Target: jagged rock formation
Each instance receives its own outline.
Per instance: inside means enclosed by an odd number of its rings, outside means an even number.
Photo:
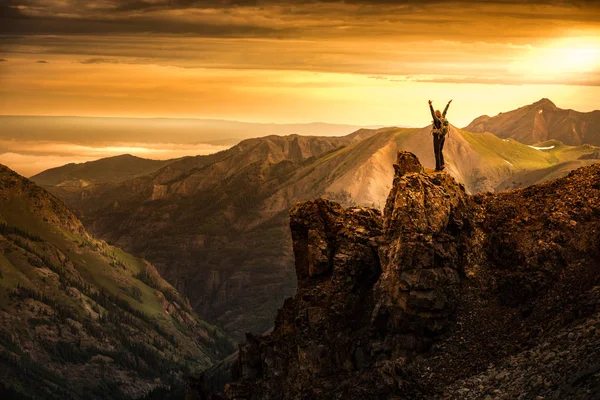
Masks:
[[[387,338],[399,343],[391,348],[407,350],[420,350],[428,347],[431,338],[443,330],[458,301],[458,291],[459,275],[465,262],[462,249],[466,244],[462,235],[464,229],[468,227],[467,210],[467,196],[463,187],[447,174],[425,174],[417,158],[409,153],[399,153],[395,169],[395,178],[384,212],[384,235],[379,251],[383,271],[376,287],[378,300],[375,312],[375,323],[380,331],[384,330]]]
[[[299,288],[295,297],[286,300],[276,318],[273,332],[263,335],[248,335],[232,365],[233,382],[225,386],[223,394],[214,398],[237,399],[534,399],[538,398],[591,399],[600,395],[600,177],[600,165],[581,168],[563,179],[526,189],[494,195],[467,196],[463,187],[447,174],[426,172],[412,154],[399,152],[393,187],[382,215],[370,208],[347,208],[323,199],[298,204],[289,212]],[[211,398],[209,389],[214,373],[209,369],[198,383],[201,398]]]

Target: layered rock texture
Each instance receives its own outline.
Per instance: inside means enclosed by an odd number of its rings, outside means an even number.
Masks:
[[[277,315],[273,331],[264,335],[247,335],[247,342],[240,346],[238,357],[205,372],[190,393],[190,398],[241,399],[589,399],[600,396],[600,164],[582,168],[559,180],[517,191],[471,196],[450,175],[425,171],[413,154],[401,152],[394,167],[396,173],[383,215],[374,208],[345,208],[334,202],[321,199],[299,203],[289,211],[298,286],[296,297],[287,299]],[[234,381],[223,386],[226,376]]]

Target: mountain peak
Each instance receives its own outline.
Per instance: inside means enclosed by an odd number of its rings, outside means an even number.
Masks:
[[[142,158],[129,154],[118,155],[82,163],[72,163],[59,167],[49,169],[39,173],[30,178],[38,184],[49,186],[55,185],[72,186],[79,186],[82,180],[90,184],[94,184],[110,182],[120,182],[124,181],[152,173],[169,164],[177,161],[177,159],[167,160],[154,160]]]
[[[543,98],[538,101],[532,104],[538,106],[545,105],[549,105],[553,107],[557,107],[556,106],[550,99],[546,98]]]
[[[132,155],[133,154],[125,153],[127,154],[123,154],[111,157],[107,157],[107,159],[113,158],[114,159],[143,159],[143,158]]]
[[[575,110],[558,108],[549,98],[543,98],[533,103],[517,109],[501,113],[489,119],[476,119],[464,129],[475,133],[490,132],[503,139],[511,138],[525,144],[533,144],[553,139],[559,140],[566,145],[576,146],[584,144],[600,145],[600,121],[595,116],[597,112],[579,112]]]

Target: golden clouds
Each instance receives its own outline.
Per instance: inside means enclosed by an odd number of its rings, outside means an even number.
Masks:
[[[37,64],[31,59],[10,60],[0,66],[3,72],[2,97],[2,109],[4,114],[29,114],[56,115],[205,117],[252,121],[295,122],[326,121],[340,123],[424,126],[429,120],[426,102],[430,98],[440,103],[455,98],[451,121],[458,126],[465,126],[478,115],[503,111],[536,101],[543,95],[552,99],[560,106],[586,110],[593,108],[598,88],[593,86],[537,85],[520,85],[483,81],[476,83],[463,82],[459,84],[445,82],[460,75],[435,75],[435,64],[421,66],[429,75],[380,75],[292,70],[197,68],[181,68],[151,64],[99,63],[83,64],[69,60],[68,56],[49,58],[48,64]],[[484,75],[485,66],[476,65],[467,71],[476,78]],[[488,71],[491,80],[495,77]]]
[[[421,102],[441,94],[475,103],[457,110],[453,122],[465,125],[480,113],[491,113],[547,96],[567,107],[588,110],[597,106],[588,100],[597,97],[600,83],[598,3],[537,2],[525,4],[507,1],[488,2],[310,1],[289,2],[263,1],[106,1],[89,3],[70,1],[11,0],[4,6],[0,57],[8,61],[0,63],[2,114],[54,114],[146,116],[193,116],[278,121],[304,121],[319,120],[356,123],[422,125]]]

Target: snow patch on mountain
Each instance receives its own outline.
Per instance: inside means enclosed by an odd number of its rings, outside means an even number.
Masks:
[[[550,150],[554,148],[556,146],[552,145],[554,146],[543,147],[539,147],[528,145],[528,147],[541,151],[546,150]]]

